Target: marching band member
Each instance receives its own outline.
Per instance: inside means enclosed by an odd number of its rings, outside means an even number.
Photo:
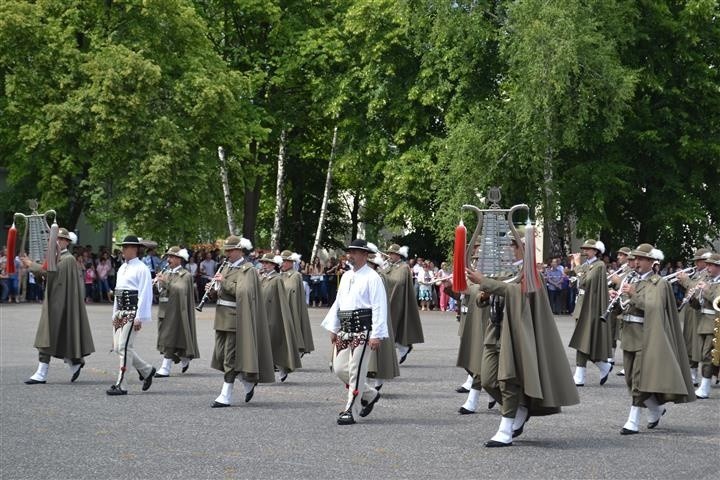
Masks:
[[[529,275],[523,267],[523,274],[514,281],[500,281],[488,278],[476,271],[468,271],[468,278],[482,290],[490,294],[490,320],[488,324],[481,370],[482,386],[501,406],[501,422],[497,432],[484,446],[491,448],[512,446],[512,440],[523,433],[525,424],[529,417],[559,413],[562,406],[578,404],[579,399],[564,352],[545,287],[537,276],[535,282],[539,285],[532,291],[528,286],[532,281],[524,276]],[[512,247],[518,264],[534,265],[534,247],[528,247],[528,262],[523,262],[522,248],[513,238]],[[526,229],[526,236],[533,239],[534,231],[530,227]]]
[[[389,291],[389,313],[395,338],[396,346],[398,350],[399,364],[404,362],[415,344],[424,342],[423,330],[412,280],[412,273],[406,262],[408,251],[408,247],[402,247],[393,243],[387,250],[389,261],[388,267],[381,272]]]
[[[610,276],[610,280],[608,284],[610,294],[614,295],[613,291],[617,292],[624,280],[627,283],[629,275],[636,275],[635,270],[635,257],[631,256],[631,251],[629,247],[623,247],[617,252],[618,261],[620,264],[619,272]],[[616,306],[610,314],[610,330],[615,332],[613,339],[613,349],[612,358],[615,359],[615,349],[618,340],[622,341],[622,309]],[[625,370],[624,368],[617,372],[617,376],[621,377],[625,376]]]
[[[629,254],[632,250],[628,247],[621,247],[617,253],[618,269],[611,275],[608,284],[609,288],[613,288],[617,290],[625,277],[632,271],[629,262]],[[620,332],[622,324],[619,311],[615,310],[609,316],[608,321],[610,333],[611,345],[611,352],[608,358],[608,362],[614,366],[615,350],[617,346],[617,342],[620,338]],[[618,375],[622,376],[619,371]]]
[[[699,363],[702,359],[701,351],[702,347],[698,333],[698,324],[701,320],[702,314],[699,309],[693,308],[683,308],[680,313],[683,327],[683,334],[690,364],[693,383],[696,387],[698,384],[698,369]],[[712,254],[711,250],[704,248],[699,248],[695,250],[693,259],[695,268],[694,274],[690,276],[686,273],[682,273],[678,274],[678,282],[683,289],[687,292],[693,291],[697,284],[708,279],[708,272],[706,268],[706,259]]]
[[[459,408],[458,413],[464,415],[473,414],[477,411],[482,385],[481,370],[485,344],[485,335],[490,318],[490,296],[480,290],[479,284],[470,283],[463,299],[467,304],[467,309],[464,313],[461,307],[461,317],[459,329],[460,337],[456,366],[463,368],[468,374],[468,382],[455,390],[462,394],[465,389],[468,395],[464,404]],[[489,408],[494,407],[495,400],[490,400]],[[496,338],[492,337],[493,344]]]
[[[278,371],[278,379],[283,383],[289,374],[302,366],[296,340],[296,334],[287,293],[282,278],[278,272],[278,268],[283,262],[282,257],[268,253],[259,259],[261,266],[261,283],[263,302],[270,333],[270,337],[274,364]]]
[[[702,377],[700,387],[694,392],[699,399],[708,399],[710,394],[711,379],[713,375],[718,375],[718,368],[712,364],[712,355],[714,332],[714,320],[718,315],[712,307],[714,299],[720,295],[720,253],[712,253],[705,261],[708,274],[708,278],[697,284],[698,292],[692,296],[690,305],[697,309],[701,315],[697,327],[697,333],[701,347]]]
[[[372,351],[368,367],[368,377],[374,379],[374,387],[377,391],[381,390],[385,380],[390,380],[400,376],[399,366],[392,328],[392,323],[387,321],[387,326],[388,334],[387,338],[382,339],[377,351]],[[376,272],[383,266],[384,261],[380,253],[376,253],[369,258],[368,263]],[[380,276],[386,288],[386,297],[388,293],[383,276]],[[370,249],[377,252],[377,246]],[[369,243],[368,246],[373,245]]]
[[[282,264],[280,267],[282,279],[289,298],[290,309],[293,321],[297,347],[300,351],[301,357],[314,351],[314,343],[311,329],[302,276],[295,268],[295,264],[300,261],[300,255],[287,250],[283,250],[280,255],[282,259]]]
[[[335,301],[330,308],[321,325],[330,332],[330,338],[334,348],[333,371],[347,387],[347,399],[346,406],[337,419],[339,425],[355,424],[358,416],[367,416],[380,398],[380,393],[366,384],[367,371],[370,356],[368,350],[377,351],[383,338],[388,338],[387,315],[387,298],[384,286],[380,276],[366,264],[370,253],[366,240],[356,239],[346,248],[353,268],[342,276]],[[365,407],[360,411],[361,404]]]
[[[649,244],[641,244],[631,253],[636,259],[637,282],[624,284],[621,293],[629,296],[629,307],[624,319],[622,344],[626,383],[632,398],[632,403],[628,419],[620,433],[624,435],[638,434],[641,408],[648,408],[648,429],[655,429],[666,410],[662,405],[668,402],[683,403],[695,401],[684,343],[681,336],[675,299],[670,284],[652,270],[653,263],[657,261],[661,253]]]
[[[273,383],[275,379],[269,330],[263,300],[258,272],[246,258],[252,250],[251,241],[231,234],[224,242],[223,248],[227,257],[227,266],[216,273],[212,282],[206,286],[207,291],[217,296],[214,325],[215,333],[215,345],[211,363],[211,367],[224,373],[224,383],[220,394],[212,404],[212,408],[230,407],[235,379],[240,376],[244,390],[246,403],[252,400],[257,383]]]
[[[192,359],[199,358],[199,353],[195,315],[194,289],[192,276],[184,267],[183,262],[187,262],[189,258],[188,250],[173,245],[166,253],[168,268],[157,274],[154,280],[159,291],[158,302],[158,334],[157,347],[159,352],[163,354],[163,362],[161,368],[155,373],[155,378],[169,377],[173,363],[180,363],[182,372],[186,372]]]
[[[143,382],[142,391],[148,390],[152,384],[156,369],[142,359],[135,351],[133,346],[134,340],[144,324],[150,322],[152,317],[151,311],[153,296],[152,281],[149,268],[138,258],[138,251],[144,244],[140,242],[137,236],[128,234],[120,244],[124,261],[117,273],[114,293],[115,299],[113,307],[113,326],[115,330],[113,338],[113,349],[119,355],[120,365],[117,381],[106,392],[109,396],[127,395],[126,382],[126,372],[129,364],[139,371]]]
[[[64,228],[58,228],[57,244],[60,254],[56,271],[47,271],[24,254],[21,258],[22,262],[38,279],[40,275],[46,276],[46,292],[34,344],[38,351],[39,362],[37,371],[24,383],[29,384],[45,384],[51,357],[62,358],[70,368],[71,372],[70,382],[74,382],[79,377],[80,371],[84,365],[84,358],[95,351],[84,300],[84,289],[75,258],[68,250],[68,246],[73,242],[73,235]]]
[[[600,371],[600,385],[604,385],[613,366],[607,361],[610,355],[611,345],[609,327],[601,318],[607,308],[609,292],[605,264],[597,256],[605,252],[605,246],[601,241],[587,240],[581,247],[581,251],[587,258],[585,262],[580,265],[580,254],[573,255],[574,271],[578,278],[578,285],[579,291],[575,309],[572,315],[576,322],[575,329],[568,346],[577,350],[574,379],[577,386],[584,386],[588,360],[593,361]]]

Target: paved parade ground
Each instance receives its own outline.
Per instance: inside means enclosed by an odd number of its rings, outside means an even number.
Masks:
[[[136,373],[131,373],[128,396],[108,397],[104,392],[115,380],[118,358],[111,353],[110,305],[88,305],[96,352],[90,356],[77,382],[71,385],[67,366],[53,358],[47,384],[29,386],[22,383],[37,369],[37,351],[32,347],[41,307],[37,304],[0,305],[0,443],[0,479],[228,478],[633,478],[710,478],[716,475],[720,448],[720,387],[713,385],[710,399],[683,405],[671,405],[655,430],[647,431],[644,414],[639,435],[621,436],[619,432],[627,417],[630,401],[623,379],[612,372],[608,383],[601,388],[597,368],[588,368],[587,386],[580,389],[581,405],[565,408],[561,415],[531,418],[511,448],[487,449],[482,444],[496,432],[500,418],[498,410],[486,410],[487,395],[483,392],[478,414],[463,416],[456,413],[466,397],[453,391],[466,377],[455,365],[458,341],[456,321],[451,313],[421,312],[427,343],[417,345],[401,368],[401,377],[385,384],[373,413],[355,426],[338,426],[335,419],[344,405],[345,390],[328,368],[329,341],[319,325],[327,309],[310,309],[316,351],[303,359],[304,369],[290,375],[285,384],[259,385],[251,402],[243,403],[242,388],[237,384],[233,408],[210,409],[223,381],[221,373],[208,367],[214,339],[211,304],[198,317],[198,337],[202,359],[194,360],[184,375],[175,365],[170,378],[156,379],[148,392],[142,392]],[[134,345],[141,356],[158,367],[162,360],[155,347],[157,328],[155,321],[144,327]],[[557,318],[565,345],[573,327],[569,317]],[[568,359],[574,359],[575,352],[565,348]]]

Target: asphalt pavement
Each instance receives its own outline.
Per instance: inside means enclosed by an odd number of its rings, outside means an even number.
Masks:
[[[109,304],[88,305],[96,352],[90,356],[77,382],[70,384],[70,370],[57,358],[51,361],[47,384],[27,386],[23,383],[37,368],[37,352],[32,346],[41,309],[39,304],[1,305],[0,313],[0,479],[271,478],[465,478],[530,479],[621,478],[626,479],[709,478],[717,474],[717,460],[720,449],[720,387],[713,385],[710,399],[682,405],[671,405],[655,430],[646,430],[644,418],[639,435],[621,436],[619,432],[626,419],[631,402],[623,379],[612,372],[608,382],[600,387],[598,369],[589,366],[586,386],[579,389],[581,403],[553,416],[532,418],[510,448],[488,449],[483,446],[499,426],[499,411],[486,409],[488,397],[483,392],[479,411],[471,416],[456,413],[466,398],[453,390],[465,380],[465,372],[455,366],[458,342],[455,315],[442,312],[421,312],[426,343],[417,345],[401,368],[401,377],[386,383],[372,414],[354,426],[338,426],[335,419],[344,405],[345,388],[328,369],[330,350],[328,336],[319,326],[327,309],[310,309],[316,351],[303,358],[303,369],[289,375],[287,382],[258,386],[251,402],[244,404],[239,384],[232,408],[210,409],[223,383],[222,374],[209,367],[214,335],[212,324],[214,306],[208,305],[198,317],[198,333],[201,355],[183,375],[175,365],[170,378],[156,379],[149,391],[143,393],[137,376],[131,373],[128,396],[110,398],[104,392],[115,380],[118,358],[110,353],[112,334]],[[136,349],[143,358],[159,367],[162,359],[155,346],[157,331],[155,322],[144,327],[135,341]],[[556,318],[565,346],[572,332],[571,318],[565,316]],[[575,352],[566,347],[568,361],[573,365]]]

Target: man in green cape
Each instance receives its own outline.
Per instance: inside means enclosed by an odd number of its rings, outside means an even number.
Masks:
[[[685,403],[695,400],[684,341],[680,327],[676,303],[670,284],[652,271],[653,263],[659,260],[661,253],[649,244],[642,244],[630,253],[636,258],[637,279],[632,283],[624,285],[620,293],[629,296],[629,307],[623,318],[623,335],[622,344],[626,383],[632,398],[632,403],[628,419],[620,433],[624,435],[638,434],[641,408],[648,408],[648,429],[654,429],[667,410],[661,406],[668,402]]]
[[[546,291],[535,269],[529,272],[523,269],[521,283],[514,281],[500,281],[488,278],[476,271],[468,271],[469,280],[479,285],[480,289],[494,296],[502,297],[502,303],[491,299],[493,309],[486,336],[497,338],[498,349],[488,349],[487,339],[482,366],[482,387],[501,404],[502,417],[498,431],[484,446],[491,448],[512,446],[512,439],[523,433],[525,423],[531,415],[535,416],[559,413],[562,407],[579,403],[579,398],[552,313]],[[533,239],[527,248],[528,256],[524,263],[534,267],[534,232],[533,227],[526,227],[526,238]],[[517,259],[523,258],[522,247],[514,239],[512,245]]]
[[[598,258],[606,249],[602,241],[589,239],[585,241],[581,248],[582,253],[586,258],[585,262],[580,263],[580,254],[574,254],[573,259],[574,274],[578,277],[578,297],[574,311],[572,315],[576,322],[576,326],[568,346],[577,350],[574,379],[577,386],[585,386],[586,367],[588,360],[593,361],[600,371],[600,385],[605,385],[613,365],[607,361],[611,353],[610,329],[608,323],[601,319],[607,309],[609,295],[606,268],[604,262]]]
[[[154,280],[159,292],[158,297],[158,331],[157,348],[163,355],[163,362],[161,368],[155,373],[155,378],[169,377],[173,363],[180,363],[182,372],[186,372],[192,359],[199,358],[199,353],[195,315],[194,290],[192,276],[189,271],[184,268],[183,263],[188,261],[189,255],[187,250],[178,246],[172,246],[166,253],[168,268],[157,274]]]
[[[64,228],[59,228],[57,238],[58,250],[60,254],[56,271],[48,271],[25,256],[21,257],[23,264],[38,278],[42,275],[46,277],[46,292],[34,344],[38,351],[39,362],[37,370],[25,383],[30,384],[45,384],[51,357],[64,359],[71,371],[71,382],[76,381],[84,364],[84,358],[95,351],[84,300],[84,285],[74,256],[68,251],[68,247],[73,241],[73,236]]]
[[[205,287],[216,294],[217,298],[214,326],[215,332],[215,346],[210,367],[224,372],[224,382],[221,392],[212,405],[213,409],[231,406],[234,380],[240,375],[245,395],[245,403],[253,399],[256,383],[273,383],[275,379],[269,330],[263,300],[258,272],[246,258],[252,249],[251,241],[231,234],[224,242],[224,249],[228,262],[215,275],[212,283]]]
[[[402,247],[393,243],[387,250],[389,265],[381,273],[389,293],[389,315],[395,337],[396,346],[398,350],[399,364],[404,362],[415,344],[424,342],[423,330],[419,313],[416,295],[414,290],[411,271],[406,262],[408,251],[408,247]]]

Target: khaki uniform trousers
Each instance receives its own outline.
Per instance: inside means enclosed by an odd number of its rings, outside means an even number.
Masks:
[[[514,418],[516,414],[518,407],[525,404],[524,397],[521,386],[514,379],[506,381],[502,380],[498,381],[498,370],[500,349],[498,345],[490,345],[486,344],[484,350],[480,374],[482,387],[486,390],[491,397],[501,405],[500,409],[502,417]]]

